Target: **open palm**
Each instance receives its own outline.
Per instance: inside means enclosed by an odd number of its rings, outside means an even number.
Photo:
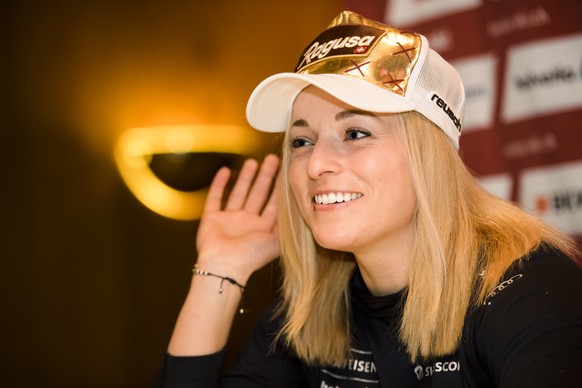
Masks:
[[[201,266],[212,260],[212,267],[228,267],[234,272],[248,276],[279,255],[279,246],[276,234],[277,198],[277,185],[272,188],[279,161],[275,155],[267,155],[260,168],[255,160],[250,159],[245,162],[223,209],[222,200],[231,171],[225,168],[218,171],[210,187],[197,238],[198,261]]]

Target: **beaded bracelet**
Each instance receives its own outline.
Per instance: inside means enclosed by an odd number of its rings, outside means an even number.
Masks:
[[[244,309],[244,294],[245,286],[239,283],[234,279],[230,277],[226,277],[208,272],[209,271],[202,270],[194,266],[192,271],[194,275],[198,275],[215,277],[221,279],[221,280],[218,292],[222,294],[223,292],[223,285],[224,281],[227,281],[233,285],[237,286],[241,293],[241,299],[239,309],[239,313],[242,314],[248,311]]]

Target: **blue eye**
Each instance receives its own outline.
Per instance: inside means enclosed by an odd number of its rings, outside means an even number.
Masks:
[[[360,128],[348,128],[345,132],[345,139],[349,141],[357,140],[371,135],[371,133],[367,131]]]
[[[303,147],[307,145],[311,145],[312,143],[308,140],[304,138],[299,137],[297,138],[291,139],[290,143],[290,147],[293,149],[295,149]]]

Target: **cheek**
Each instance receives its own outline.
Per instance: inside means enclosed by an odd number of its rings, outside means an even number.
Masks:
[[[407,165],[403,163],[400,173],[398,177],[398,184],[399,186],[397,195],[399,196],[402,208],[401,211],[408,217],[412,217],[416,210],[416,193],[409,170]]]
[[[403,183],[409,180],[406,163],[400,158],[391,153],[384,151],[384,154],[368,155],[358,160],[361,171],[370,177],[371,181],[376,185],[384,185],[393,186],[396,182]]]
[[[306,187],[304,180],[304,175],[302,167],[298,165],[298,163],[292,161],[289,166],[288,171],[288,182],[295,201],[299,205],[303,204],[301,200],[304,196],[301,190]]]
[[[288,183],[292,190],[294,194],[295,193],[295,189],[300,186],[298,180],[299,178],[298,173],[298,169],[296,163],[292,162],[291,162],[288,167],[287,176]]]
[[[380,189],[380,195],[384,197],[388,205],[398,207],[403,206],[411,206],[411,203],[415,203],[415,192],[412,181],[407,160],[400,149],[394,149],[382,157],[368,160],[365,167],[366,171],[373,172],[371,180],[376,187]]]

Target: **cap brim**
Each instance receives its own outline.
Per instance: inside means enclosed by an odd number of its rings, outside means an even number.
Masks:
[[[249,124],[255,129],[266,132],[285,132],[288,128],[293,105],[297,96],[305,87],[312,85],[321,89],[343,102],[355,108],[378,113],[396,113],[415,110],[414,101],[398,95],[365,81],[349,76],[334,74],[313,74],[281,73],[269,77],[259,84],[252,93],[247,104],[246,113]]]

